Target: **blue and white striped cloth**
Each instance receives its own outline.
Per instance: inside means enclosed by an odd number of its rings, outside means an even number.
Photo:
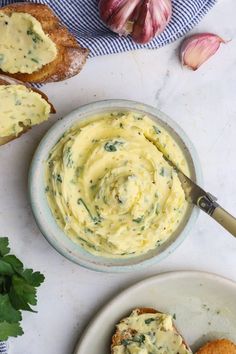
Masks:
[[[98,0],[32,0],[29,2],[41,3],[49,5],[76,38],[81,45],[90,49],[90,57],[133,50],[142,48],[155,49],[170,43],[183,36],[195,26],[207,12],[216,2],[216,0],[172,0],[173,6],[173,15],[171,21],[163,33],[154,39],[149,43],[145,45],[140,45],[136,44],[128,37],[120,37],[108,30],[104,24],[100,20],[98,10]],[[23,0],[0,0],[0,6],[22,1]]]
[[[0,341],[0,354],[8,354],[8,347],[7,342],[4,342]]]

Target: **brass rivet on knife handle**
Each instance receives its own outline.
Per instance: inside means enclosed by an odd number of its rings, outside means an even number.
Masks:
[[[219,206],[217,202],[216,204],[216,198],[212,196],[212,195],[208,193],[207,195],[204,195],[200,197],[199,198],[197,201],[197,205],[198,205],[200,209],[207,213],[208,215],[212,216],[213,213],[215,209]]]

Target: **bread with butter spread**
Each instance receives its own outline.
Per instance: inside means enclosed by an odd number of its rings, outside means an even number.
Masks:
[[[0,145],[4,145],[10,141],[15,139],[30,129],[34,125],[40,124],[41,122],[46,121],[49,117],[50,113],[55,113],[55,110],[52,104],[48,101],[48,97],[41,91],[19,81],[15,79],[2,75],[0,75]]]
[[[114,354],[142,354],[153,353],[162,354],[166,353],[171,354],[192,354],[191,350],[187,345],[182,337],[177,330],[173,322],[173,319],[171,315],[165,314],[151,308],[140,308],[133,310],[130,316],[122,319],[116,326],[116,331],[112,338],[111,353]]]
[[[24,2],[26,3],[17,3],[5,6],[0,9],[0,73],[8,75],[24,82],[41,83],[60,81],[71,77],[79,73],[85,62],[88,55],[88,49],[82,48],[77,42],[73,35],[61,24],[59,20],[50,8],[46,5]]]

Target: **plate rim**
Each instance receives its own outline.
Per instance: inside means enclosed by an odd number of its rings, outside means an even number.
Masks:
[[[136,289],[143,286],[147,283],[151,283],[151,282],[156,280],[160,281],[164,279],[182,278],[191,276],[196,277],[200,276],[203,278],[216,280],[222,283],[226,283],[231,286],[235,288],[235,294],[236,292],[236,283],[235,281],[224,276],[222,276],[216,273],[204,271],[192,270],[178,270],[174,271],[168,271],[151,276],[143,279],[130,286],[124,290],[120,291],[117,295],[113,296],[100,310],[96,312],[93,318],[89,321],[78,340],[73,351],[73,354],[79,354],[80,349],[83,344],[84,339],[87,337],[88,333],[93,326],[95,326],[97,321],[102,314],[109,308],[121,297],[127,295],[127,293],[131,292]]]

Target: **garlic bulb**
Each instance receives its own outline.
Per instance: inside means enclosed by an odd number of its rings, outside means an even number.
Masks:
[[[99,8],[100,16],[104,23],[113,31],[121,35],[126,35],[130,34],[134,41],[141,44],[147,43],[162,32],[163,32],[170,20],[172,13],[172,5],[171,0],[99,0]]]
[[[212,56],[216,53],[222,43],[225,43],[225,41],[217,35],[209,33],[204,33],[200,34],[192,35],[184,40],[181,46],[181,53],[180,53],[182,65],[188,67],[189,69],[196,70],[205,62]]]

